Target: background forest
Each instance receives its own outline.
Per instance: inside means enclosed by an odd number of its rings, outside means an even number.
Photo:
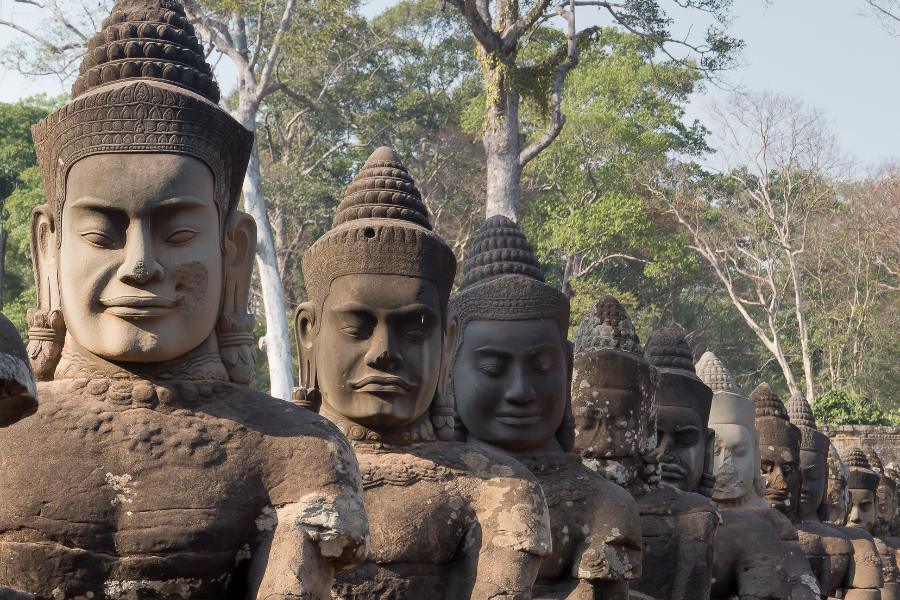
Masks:
[[[470,237],[487,214],[507,214],[522,222],[542,261],[547,279],[572,298],[574,323],[602,294],[613,293],[629,310],[643,339],[658,325],[682,325],[697,355],[713,349],[746,388],[767,380],[783,393],[799,390],[811,398],[818,417],[827,422],[900,423],[900,380],[896,366],[900,343],[900,162],[863,174],[846,159],[824,115],[796,99],[762,91],[736,91],[709,112],[710,128],[684,117],[689,98],[720,80],[740,55],[742,42],[728,35],[730,2],[719,0],[601,2],[593,0],[403,0],[366,19],[355,0],[185,0],[185,6],[219,73],[229,111],[257,135],[257,148],[244,188],[244,207],[262,228],[253,295],[260,346],[255,386],[287,398],[294,380],[293,311],[306,297],[300,266],[301,255],[327,228],[344,189],[370,152],[380,144],[395,147],[417,182],[440,232],[463,262]],[[36,96],[0,106],[0,161],[2,309],[26,334],[26,311],[34,302],[28,231],[30,212],[43,198],[29,127],[66,100]],[[5,54],[5,68],[72,79],[84,44],[110,6],[63,0],[14,0],[35,10],[27,19],[0,22],[21,34]],[[880,5],[885,27],[898,22],[890,2]]]

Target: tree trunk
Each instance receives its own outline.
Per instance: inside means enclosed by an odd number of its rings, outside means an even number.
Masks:
[[[293,386],[293,367],[288,324],[284,300],[285,294],[278,267],[273,236],[265,204],[258,150],[258,144],[254,144],[242,189],[245,209],[257,224],[257,240],[256,259],[261,284],[266,324],[264,343],[270,375],[270,395],[287,401],[291,401]],[[255,132],[255,122],[258,105],[241,96],[235,118],[248,129]]]
[[[519,119],[518,114],[519,96],[517,92],[509,89],[508,72],[510,67],[499,62],[494,56],[483,59],[483,72],[487,101],[483,142],[486,155],[486,217],[501,214],[517,222],[518,218],[517,209],[522,169],[519,164],[520,141],[519,136]]]
[[[0,228],[0,310],[2,310],[4,305],[3,301],[5,268],[5,254],[6,248],[7,234],[6,229]],[[0,204],[0,209],[2,209],[2,204]]]

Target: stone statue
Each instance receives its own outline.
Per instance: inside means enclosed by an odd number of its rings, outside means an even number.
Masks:
[[[789,599],[791,595],[790,578],[784,567],[785,555],[779,532],[770,520],[759,514],[759,510],[770,510],[756,490],[761,482],[758,439],[753,403],[743,395],[725,366],[713,352],[705,352],[696,365],[697,376],[714,392],[708,425],[715,430],[715,483],[713,499],[720,511],[723,521],[715,537],[714,572],[711,598],[756,598]]]
[[[876,494],[880,475],[872,471],[864,452],[858,447],[849,447],[841,457],[848,470],[847,488],[850,494],[850,510],[846,526],[843,530],[850,538],[855,553],[854,562],[856,568],[853,576],[856,587],[881,590],[879,594],[870,596],[875,599],[890,597],[890,590],[887,594],[884,589],[885,582],[881,558],[871,532],[875,525],[876,509]]]
[[[36,384],[24,345],[18,332],[12,323],[0,312],[0,427],[5,427],[33,414],[37,408],[37,397]]]
[[[393,150],[381,147],[372,154],[348,188],[336,214],[333,227],[310,248],[301,262],[310,300],[298,307],[296,326],[302,366],[297,401],[316,406],[350,438],[360,464],[372,537],[368,559],[362,566],[338,576],[333,595],[349,599],[528,598],[542,559],[550,550],[549,517],[541,489],[527,469],[503,453],[452,441],[454,417],[444,390],[449,360],[456,338],[452,319],[448,318],[447,303],[455,271],[455,259],[448,245],[434,232],[419,192]]]
[[[220,98],[201,47],[178,0],[119,0],[90,43],[69,103],[32,128],[48,202],[34,211],[31,227],[38,305],[29,315],[29,353],[38,381],[38,413],[5,429],[0,444],[5,467],[0,476],[0,584],[32,592],[39,598],[145,598],[190,599],[280,597],[328,598],[334,571],[364,558],[367,533],[360,478],[351,446],[335,427],[317,414],[251,390],[245,384],[252,372],[252,319],[246,307],[255,247],[255,225],[250,217],[235,210],[254,137],[217,105]]]
[[[824,522],[841,527],[846,525],[850,507],[850,495],[848,487],[849,471],[843,462],[837,449],[829,439],[829,450],[827,458],[828,474],[828,480],[826,488],[826,497],[827,511],[824,511]]]
[[[768,384],[762,383],[749,395],[755,406],[755,424],[758,432],[762,474],[764,486],[764,499],[772,510],[761,509],[758,513],[770,519],[780,531],[786,558],[785,566],[791,577],[792,595],[793,600],[819,598],[821,594],[817,579],[800,547],[798,534],[795,526],[799,521],[798,507],[801,493],[800,448],[801,435],[799,429],[789,421],[788,413],[781,399]]]
[[[830,442],[826,435],[818,431],[810,405],[800,393],[794,393],[787,408],[790,420],[800,431],[800,456],[801,489],[796,526],[799,536],[800,545],[818,579],[821,592],[829,597],[838,597],[838,590],[845,591],[845,597],[865,597],[870,593],[853,587],[851,565],[854,554],[850,539],[838,528],[824,522],[828,517],[828,505],[826,494],[829,477],[828,455],[830,450]]]
[[[450,299],[450,310],[455,319],[457,335],[456,351],[451,366],[450,393],[468,444],[502,450],[524,464],[541,484],[550,510],[552,552],[543,562],[533,591],[535,598],[628,600],[628,581],[640,576],[641,538],[637,506],[628,492],[583,465],[579,455],[573,453],[574,431],[570,397],[572,357],[567,335],[569,324],[569,303],[567,297],[545,283],[532,249],[518,225],[504,216],[492,216],[481,226],[471,245],[459,292]]]
[[[33,414],[37,408],[37,395],[36,384],[24,345],[18,332],[12,323],[0,312],[0,428],[9,426]],[[0,584],[0,598],[7,600],[32,600],[34,596]],[[2,566],[2,557],[0,557],[0,566]]]
[[[866,449],[865,454],[872,470],[879,475],[879,481],[876,493],[876,513],[874,526],[871,531],[873,535],[882,563],[885,586],[882,590],[882,597],[900,598],[900,573],[897,568],[895,547],[900,546],[900,540],[891,537],[891,526],[896,511],[895,498],[897,491],[896,482],[888,476],[878,453],[873,449]]]
[[[890,516],[890,520],[888,524],[889,535],[886,535],[882,538],[885,543],[894,549],[895,559],[900,565],[900,474],[895,463],[889,463],[885,468],[884,472],[885,476],[893,480],[895,493],[893,500],[893,512]],[[887,516],[888,511],[884,509],[883,513]],[[878,490],[881,491],[881,485]]]
[[[573,381],[573,412],[576,423],[575,449],[582,455],[584,464],[627,489],[637,501],[642,535],[642,575],[629,586],[633,597],[680,600],[709,598],[712,570],[712,540],[719,518],[711,502],[703,496],[660,485],[656,447],[657,417],[654,399],[658,375],[645,358],[633,326],[624,309],[615,298],[606,295],[583,318],[574,336],[576,354]]]

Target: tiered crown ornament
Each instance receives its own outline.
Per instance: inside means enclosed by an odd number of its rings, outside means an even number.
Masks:
[[[741,393],[740,389],[734,381],[732,376],[722,361],[712,351],[706,351],[695,366],[697,374],[700,378],[713,392],[713,397],[710,415],[710,423],[723,424],[730,423],[741,425],[750,429],[754,428],[755,415],[754,404]]]
[[[541,319],[552,319],[559,329],[562,340],[567,340],[570,312],[568,297],[545,282],[531,245],[517,224],[503,215],[496,215],[487,219],[478,230],[471,244],[463,272],[463,279],[459,292],[450,299],[450,306],[457,323],[457,352],[464,338],[466,325],[475,320],[514,321]],[[566,416],[557,435],[566,450],[572,450],[573,424],[570,403],[567,402]]]
[[[749,395],[755,406],[756,426],[760,436],[760,445],[770,446],[791,447],[799,448],[801,435],[799,429],[790,422],[787,410],[781,399],[767,383],[762,383]]]
[[[662,378],[668,374],[680,376],[696,383],[692,387],[692,393],[675,394],[666,399],[668,403],[675,403],[695,410],[700,413],[703,421],[708,423],[712,399],[712,390],[697,376],[692,357],[692,352],[682,329],[677,327],[667,327],[654,330],[651,334],[645,349],[645,354],[649,363],[659,371],[662,385]]]
[[[634,326],[621,303],[611,295],[607,294],[596,303],[582,318],[573,336],[573,341],[576,352],[598,349],[613,349],[640,355],[644,353]]]
[[[877,451],[872,448],[865,448],[864,452],[872,470],[880,475],[885,475],[885,469],[881,459]]]
[[[380,147],[373,152],[349,186],[337,210],[331,229],[316,241],[302,258],[302,269],[310,302],[315,306],[317,314],[322,314],[322,307],[334,280],[341,276],[359,274],[401,275],[429,280],[436,285],[443,307],[447,303],[456,272],[456,259],[450,247],[433,231],[428,211],[413,180],[395,152],[387,147]],[[446,400],[438,393],[431,406],[431,417],[437,436],[445,441],[453,438],[454,414]],[[301,359],[301,387],[297,394],[298,401],[315,409],[319,401],[315,364]]]
[[[827,456],[830,445],[828,437],[817,430],[816,422],[809,403],[801,393],[794,393],[787,408],[790,420],[799,430],[801,434],[801,449],[818,453]]]
[[[876,493],[880,477],[872,468],[863,449],[858,446],[854,446],[845,450],[842,456],[843,461],[846,465],[849,471],[848,482],[848,487],[852,489],[866,489]]]
[[[90,39],[69,103],[33,126],[32,131],[47,201],[58,230],[61,223],[68,171],[80,159],[100,153],[165,153],[191,156],[206,164],[213,174],[223,252],[225,224],[238,203],[254,136],[217,104],[220,96],[202,47],[178,0],[117,0],[99,32]],[[66,328],[58,307],[41,305],[29,312],[29,355],[38,380],[50,380],[61,353]],[[233,314],[223,315],[220,347],[233,380],[246,382],[252,372],[252,334],[253,321],[246,308],[246,300],[240,300],[241,307]]]

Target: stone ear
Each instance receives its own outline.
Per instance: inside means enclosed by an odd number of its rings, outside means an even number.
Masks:
[[[222,306],[216,328],[217,339],[221,357],[232,381],[245,384],[249,383],[255,370],[256,348],[253,333],[255,318],[249,311],[249,293],[256,246],[256,224],[248,214],[235,210],[228,220],[224,229],[224,239],[223,276],[224,286]]]
[[[34,277],[37,294],[37,307],[28,310],[27,317],[29,326],[27,350],[35,377],[39,381],[48,381],[53,379],[54,372],[61,356],[65,335],[65,326],[61,308],[58,272],[58,237],[60,233],[53,211],[48,204],[37,206],[32,212],[30,225],[31,231],[31,250]]]
[[[703,495],[711,498],[714,492],[715,484],[715,465],[714,461],[715,437],[715,431],[707,427],[705,431],[705,447],[703,471],[697,491]]]
[[[315,352],[315,341],[317,325],[317,319],[316,308],[313,302],[308,301],[299,305],[295,313],[295,332],[299,356],[299,387],[294,390],[293,397],[295,402],[309,409],[317,412],[321,404],[321,394],[318,388]]]

